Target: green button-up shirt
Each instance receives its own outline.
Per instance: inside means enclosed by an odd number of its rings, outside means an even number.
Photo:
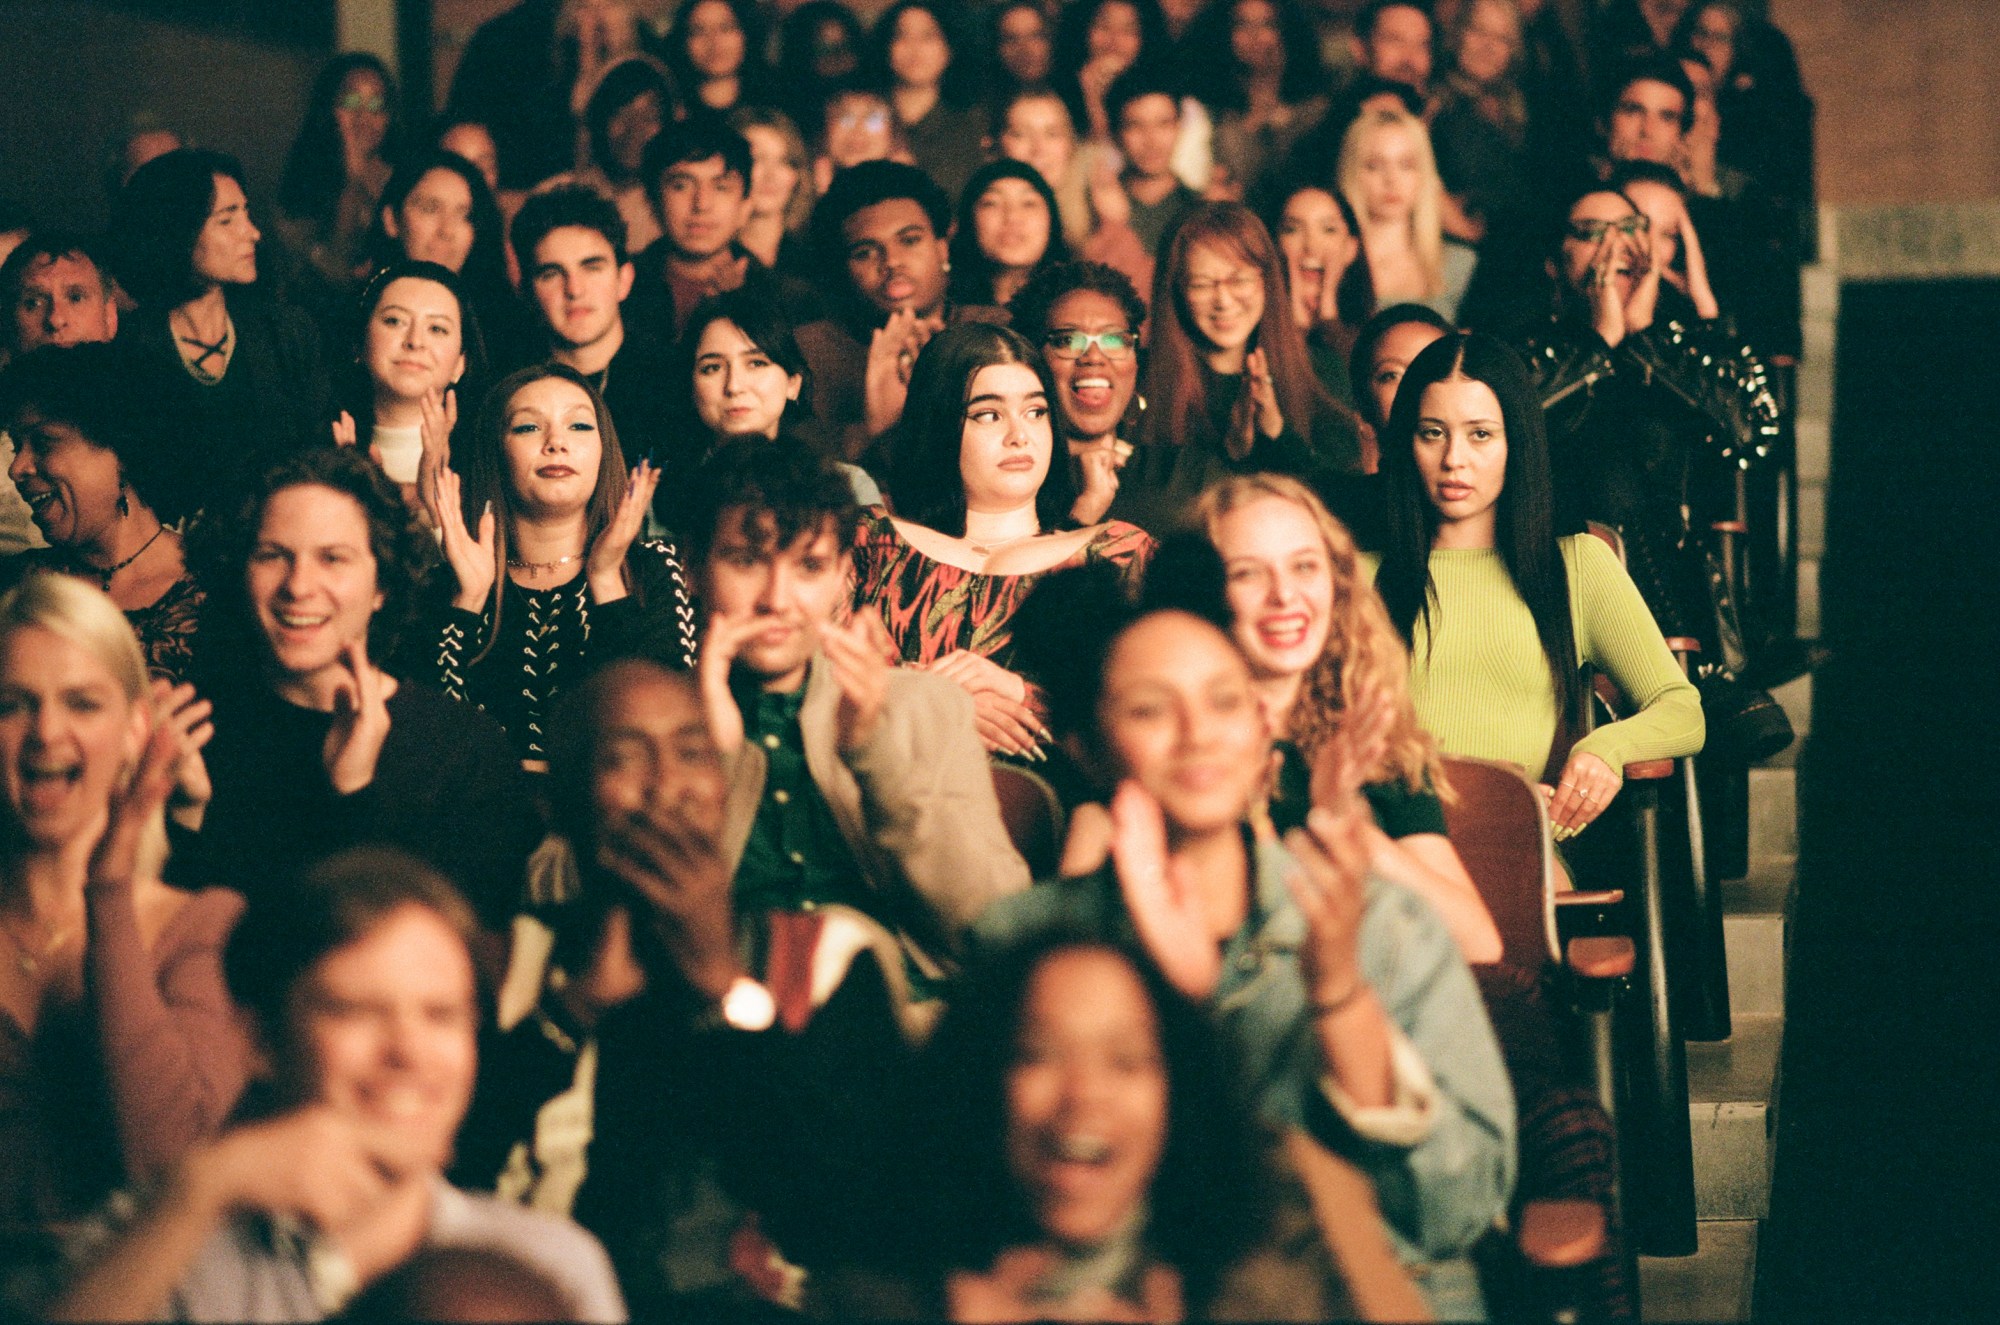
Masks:
[[[791,693],[766,693],[752,681],[739,680],[732,688],[745,724],[745,738],[765,751],[766,774],[762,797],[736,873],[734,887],[739,914],[758,915],[773,909],[800,910],[830,903],[845,903],[879,919],[879,909],[829,807],[810,775],[798,717],[807,691],[803,685]]]

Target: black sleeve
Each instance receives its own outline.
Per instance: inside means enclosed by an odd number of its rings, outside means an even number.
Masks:
[[[673,544],[651,539],[634,547],[626,559],[633,590],[625,598],[594,608],[589,657],[593,667],[621,658],[644,658],[678,670],[688,670],[694,666],[696,640],[694,614],[685,571]]]

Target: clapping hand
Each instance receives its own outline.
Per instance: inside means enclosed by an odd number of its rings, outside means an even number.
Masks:
[[[818,640],[842,695],[835,715],[839,749],[850,754],[870,741],[885,704],[892,670],[893,644],[879,615],[863,610],[845,624],[830,623],[822,627]]]
[[[498,573],[496,543],[497,518],[489,500],[481,515],[476,538],[467,528],[463,514],[461,480],[453,469],[442,467],[431,485],[430,510],[433,523],[442,536],[442,548],[459,586],[452,604],[459,609],[476,613],[484,609]]]
[[[1164,813],[1158,801],[1137,783],[1127,780],[1115,791],[1110,808],[1112,831],[1111,854],[1126,907],[1141,940],[1163,974],[1180,991],[1196,1001],[1206,1000],[1220,984],[1222,966],[1220,943],[1212,931],[1196,882],[1187,866],[1170,855]]]
[[[174,795],[186,792],[196,811],[196,823],[210,796],[209,780],[199,752],[213,735],[211,702],[197,698],[192,685],[174,686],[162,680],[154,682],[152,723],[134,774],[126,785],[112,793],[107,824],[93,851],[88,877],[92,886],[130,886],[137,881],[142,849],[149,824]]]
[[[323,746],[323,758],[332,785],[338,794],[351,795],[370,785],[392,722],[385,703],[393,690],[393,681],[368,661],[364,642],[354,641],[344,645],[339,658],[340,676],[336,683],[333,720]]]
[[[624,598],[629,591],[625,576],[625,559],[642,529],[660,478],[660,472],[649,460],[643,459],[631,471],[626,490],[612,518],[590,546],[586,567],[591,596],[600,605]]]

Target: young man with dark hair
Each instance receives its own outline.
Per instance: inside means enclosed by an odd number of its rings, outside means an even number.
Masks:
[[[590,378],[604,396],[628,461],[649,455],[657,465],[670,468],[683,458],[672,453],[673,394],[663,388],[669,357],[661,341],[627,324],[622,308],[634,284],[634,269],[625,249],[625,225],[613,202],[582,185],[567,185],[529,196],[515,217],[510,234],[524,291],[536,312],[548,356]]]
[[[1694,123],[1695,91],[1687,74],[1677,60],[1664,56],[1640,60],[1623,69],[1604,107],[1599,125],[1611,161],[1648,161],[1677,168],[1685,152],[1685,137]]]
[[[742,135],[717,118],[699,117],[668,126],[648,144],[639,174],[662,221],[662,236],[636,257],[635,312],[657,321],[667,339],[677,340],[689,314],[703,299],[741,287],[758,263],[738,241],[750,214],[749,188],[752,166],[750,147]]]
[[[815,420],[838,444],[845,457],[853,460],[900,419],[914,358],[937,329],[960,320],[1003,321],[1004,311],[993,308],[948,306],[948,240],[951,224],[950,204],[941,188],[917,167],[891,161],[868,161],[842,171],[818,203],[813,218],[813,245],[835,315],[800,327],[796,337],[813,371]]]
[[[1106,114],[1126,163],[1119,179],[1131,204],[1130,226],[1149,255],[1157,256],[1161,242],[1189,212],[1201,205],[1202,197],[1186,185],[1173,170],[1173,153],[1183,125],[1178,92],[1167,71],[1156,65],[1135,65],[1114,78],[1105,95]]]
[[[919,980],[945,970],[962,932],[991,900],[1027,887],[1028,869],[1006,834],[967,695],[944,678],[891,665],[881,621],[866,614],[846,623],[851,537],[858,515],[845,474],[802,444],[784,438],[729,444],[710,458],[696,475],[684,522],[698,602],[707,622],[699,672],[704,707],[730,777],[732,816],[723,837],[740,905],[757,910],[846,903],[900,934]]]

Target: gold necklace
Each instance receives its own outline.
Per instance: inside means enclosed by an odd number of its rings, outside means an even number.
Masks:
[[[1042,532],[1038,525],[1032,532],[988,545],[976,543],[967,540],[967,546],[974,553],[984,558],[990,558],[994,553],[1040,536]]]
[[[532,574],[546,573],[583,559],[585,553],[568,555],[551,561],[534,562],[518,560],[510,558],[507,563],[510,569],[520,570]]]
[[[16,964],[22,975],[31,979],[39,977],[43,962],[51,958],[67,938],[67,930],[57,929],[37,955],[18,935],[11,920],[0,920],[0,930],[16,951]]]

